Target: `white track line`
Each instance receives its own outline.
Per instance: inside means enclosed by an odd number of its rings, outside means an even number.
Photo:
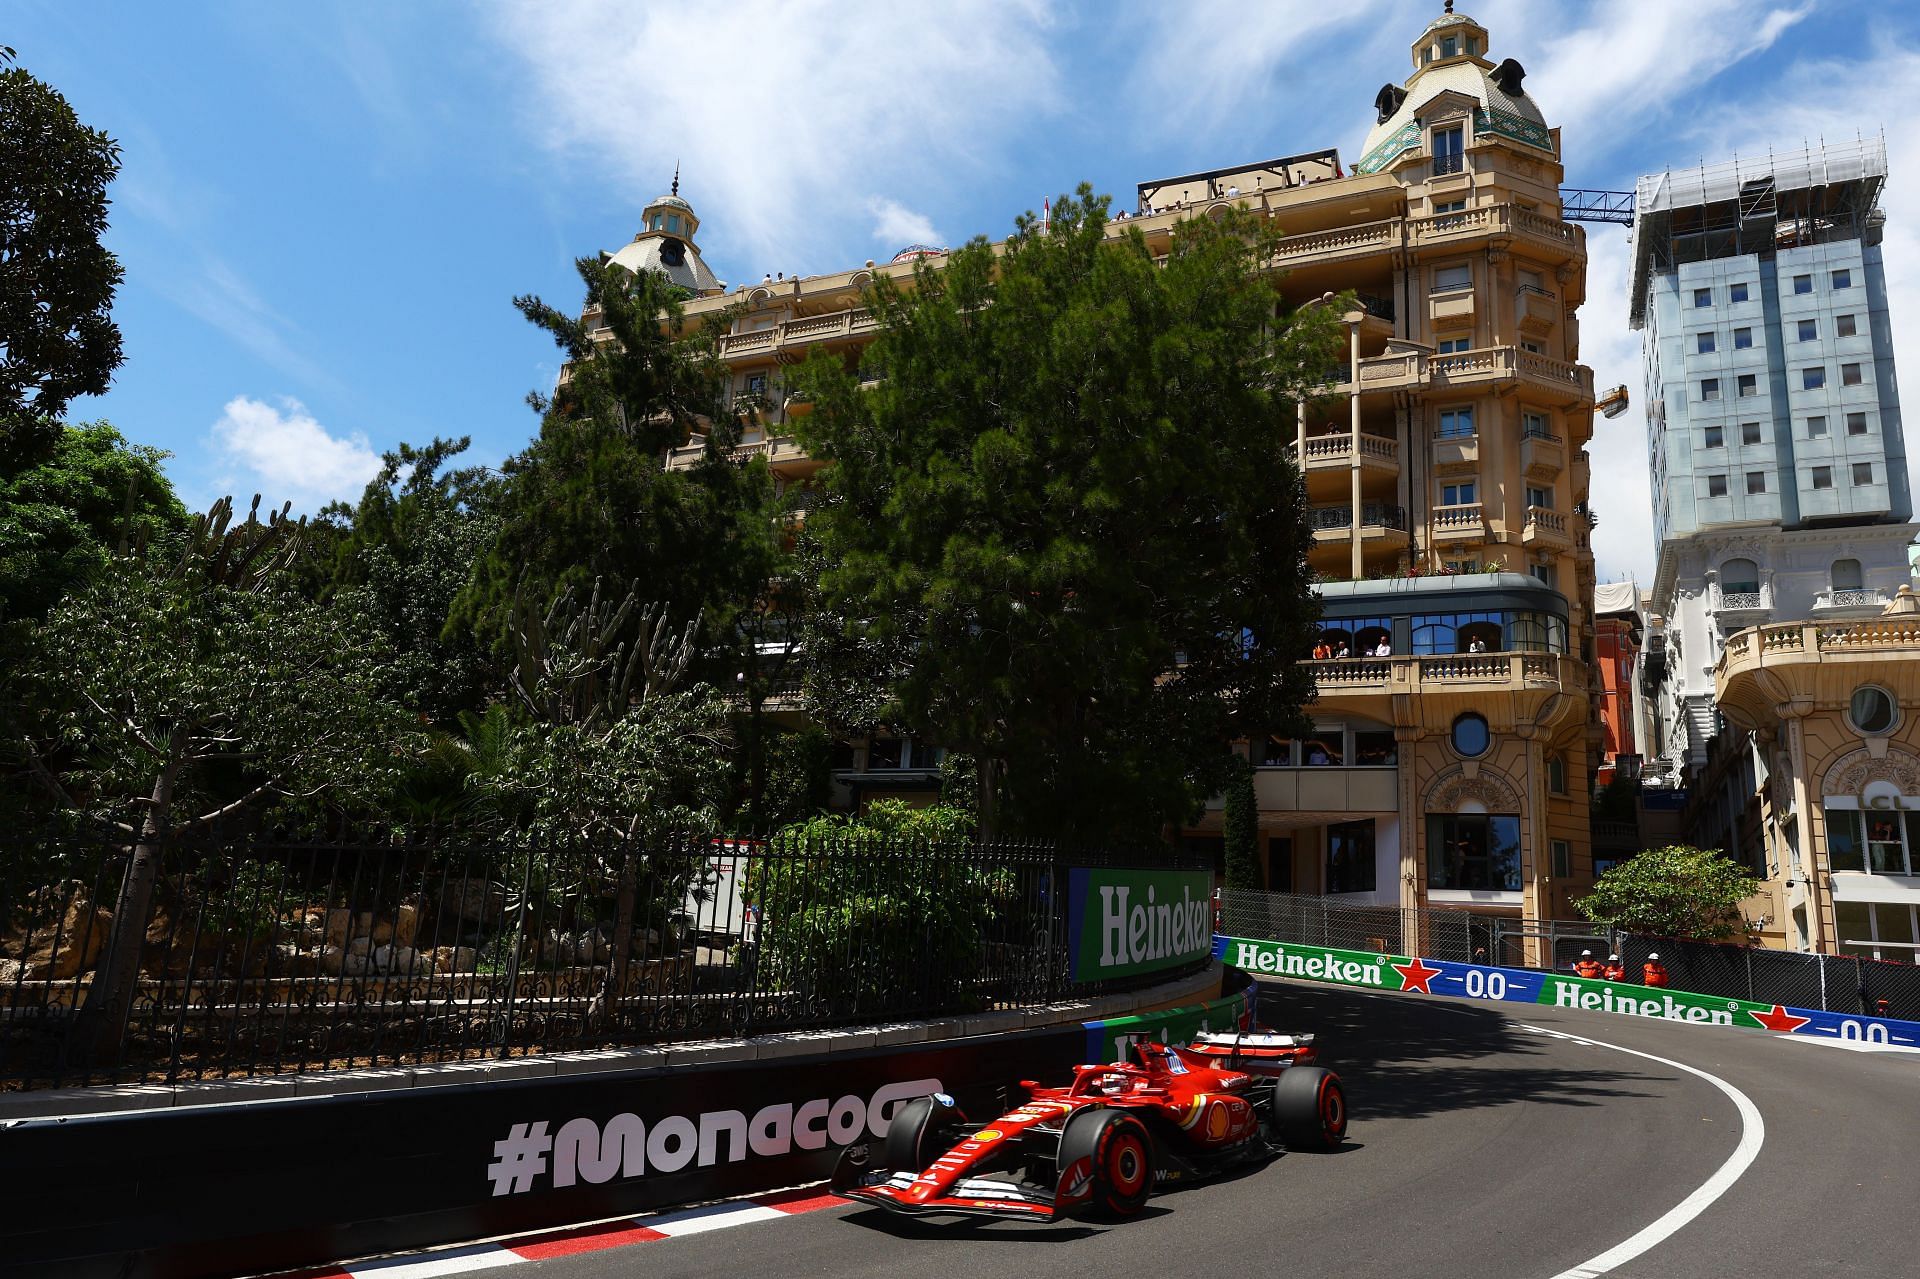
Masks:
[[[1755,1161],[1764,1143],[1765,1125],[1759,1110],[1744,1093],[1717,1076],[1684,1063],[1626,1047],[1522,1023],[1526,1030],[1582,1044],[1602,1047],[1666,1065],[1701,1078],[1716,1087],[1733,1102],[1742,1119],[1742,1134],[1736,1149],[1712,1175],[1680,1203],[1646,1227],[1618,1245],[1558,1275],[1553,1279],[1594,1279],[1642,1255],[1683,1228],[1721,1197]]]

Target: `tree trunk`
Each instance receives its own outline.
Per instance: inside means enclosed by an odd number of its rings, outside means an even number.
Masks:
[[[603,1017],[610,1015],[617,1002],[625,997],[627,978],[631,963],[635,923],[637,867],[639,839],[631,827],[623,854],[616,904],[616,922],[612,950],[612,961],[604,996]]]
[[[170,808],[180,763],[175,753],[160,767],[142,825],[115,902],[109,939],[76,1022],[74,1038],[88,1065],[107,1065],[119,1059],[139,970],[139,965],[170,816]]]
[[[978,838],[980,842],[991,842],[997,834],[998,825],[996,776],[997,768],[996,761],[986,756],[980,756],[977,763],[978,809]]]

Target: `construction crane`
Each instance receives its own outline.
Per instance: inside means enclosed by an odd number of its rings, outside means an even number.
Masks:
[[[1635,207],[1635,192],[1592,189],[1563,188],[1560,193],[1562,204],[1561,214],[1564,219],[1631,225],[1634,219]]]
[[[1595,403],[1595,408],[1604,417],[1610,419],[1617,417],[1626,411],[1629,405],[1629,394],[1626,386],[1621,384],[1601,396]]]

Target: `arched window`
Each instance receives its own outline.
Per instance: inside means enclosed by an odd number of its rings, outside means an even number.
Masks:
[[[1457,633],[1458,652],[1503,652],[1506,647],[1499,624],[1492,620],[1477,619],[1459,627]]]
[[[1756,562],[1746,558],[1734,558],[1723,562],[1720,572],[1722,593],[1758,593],[1760,588],[1759,570]]]
[[[1848,558],[1835,561],[1831,566],[1830,577],[1830,586],[1834,592],[1863,590],[1863,576],[1861,564],[1857,559]]]

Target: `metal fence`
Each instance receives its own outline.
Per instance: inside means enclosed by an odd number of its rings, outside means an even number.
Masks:
[[[1316,896],[1255,891],[1223,890],[1220,925],[1226,934],[1311,945],[1569,973],[1584,949],[1601,958],[1618,952],[1632,980],[1638,980],[1648,955],[1658,953],[1673,988],[1790,1007],[1920,1020],[1920,966],[1846,956],[1833,956],[1618,934],[1586,921],[1532,921],[1444,909],[1344,905]]]
[[[1674,988],[1770,1004],[1843,1013],[1920,1020],[1920,966],[1860,957],[1827,955],[1636,936],[1621,936],[1619,951],[1631,974],[1638,974],[1647,956],[1657,952]]]
[[[934,844],[849,835],[827,840],[738,840],[680,832],[659,838],[559,847],[443,839],[352,843],[205,842],[164,847],[126,982],[111,980],[117,906],[131,856],[125,844],[65,840],[0,843],[0,1088],[182,1080],[480,1058],[714,1037],[1016,1007],[1168,979],[1169,971],[1092,986],[1069,979],[1065,891],[1068,866],[1139,864],[1134,859],[1032,843]]]

